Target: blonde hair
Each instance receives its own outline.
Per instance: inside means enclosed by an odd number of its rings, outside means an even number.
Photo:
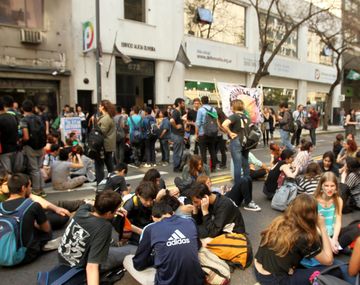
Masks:
[[[329,171],[327,172],[325,172],[321,177],[316,190],[314,194],[314,197],[317,199],[321,197],[322,195],[322,186],[325,182],[329,181],[334,183],[336,186],[336,190],[333,195],[332,197],[335,207],[336,212],[339,214],[340,214],[341,208],[340,210],[339,200],[340,196],[339,194],[339,190],[338,181],[336,176],[333,172]]]
[[[244,111],[244,104],[242,100],[236,100],[232,101],[231,105],[234,112],[239,111]]]
[[[294,247],[299,238],[304,237],[307,241],[308,247],[319,241],[319,236],[316,229],[317,219],[318,219],[317,202],[313,196],[306,194],[300,194],[288,207],[284,213],[273,220],[269,227],[261,233],[261,241],[260,246],[267,246],[269,249],[274,251],[277,256],[281,257],[285,257]]]

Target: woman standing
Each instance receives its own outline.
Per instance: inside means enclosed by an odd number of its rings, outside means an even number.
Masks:
[[[103,153],[99,153],[95,159],[95,166],[96,178],[97,184],[104,179],[104,163],[109,173],[113,172],[113,154],[116,149],[116,131],[115,124],[113,118],[116,112],[115,107],[109,100],[102,100],[99,106],[99,111],[100,115],[96,124],[100,129],[104,138],[104,142]]]
[[[268,108],[266,107],[264,107],[263,112],[263,116],[264,120],[262,126],[263,139],[264,147],[267,145],[269,145],[269,136],[271,123],[271,119],[273,119],[270,113]]]
[[[345,121],[345,136],[346,136],[351,133],[352,134],[355,136],[356,136],[356,127],[357,123],[356,121],[355,110],[351,108],[346,116]]]
[[[270,139],[273,140],[274,138],[273,136],[274,132],[277,119],[276,118],[276,114],[274,110],[272,109],[274,108],[269,108],[269,114],[270,112],[269,121],[270,126],[269,130],[270,134]]]
[[[309,284],[309,277],[313,272],[323,268],[317,267],[306,269],[298,268],[301,260],[306,257],[307,258],[313,257],[323,265],[331,265],[333,261],[333,254],[324,219],[321,215],[318,215],[316,199],[312,195],[301,194],[289,205],[284,214],[275,218],[268,228],[261,233],[261,242],[254,261],[256,279],[261,284]],[[320,236],[316,228],[319,228],[321,234]]]

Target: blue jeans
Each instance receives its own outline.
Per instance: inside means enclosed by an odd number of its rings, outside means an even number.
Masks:
[[[181,161],[184,149],[184,137],[180,135],[172,134],[171,133],[171,138],[173,142],[173,168],[175,169],[179,169],[181,164]]]
[[[291,144],[290,137],[290,132],[286,131],[285,131],[282,129],[280,129],[280,133],[281,145],[286,147],[287,148],[291,150],[294,150],[294,146]]]
[[[248,158],[249,151],[242,151],[242,146],[240,142],[239,138],[236,138],[230,141],[230,149],[234,167],[234,184],[236,184],[240,183],[240,179],[243,172],[243,176],[248,176],[250,175],[250,171],[249,167]]]
[[[162,158],[162,162],[169,162],[169,143],[168,139],[160,139],[160,143]]]

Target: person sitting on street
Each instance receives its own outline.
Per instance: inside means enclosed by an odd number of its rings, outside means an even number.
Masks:
[[[99,187],[104,181],[105,183],[104,190],[110,190],[115,191],[119,193],[127,192],[128,191],[128,187],[126,182],[125,177],[126,176],[128,171],[128,167],[126,163],[118,163],[113,172],[109,174],[108,178],[105,178],[101,183],[100,181]]]
[[[311,156],[312,153],[314,148],[313,147],[313,143],[308,141],[306,141],[301,145],[300,152],[298,152],[293,163],[293,166],[297,168],[299,173],[304,173],[307,168],[308,165],[312,159]]]
[[[222,234],[225,232],[245,233],[245,226],[243,218],[238,207],[231,199],[216,192],[211,192],[206,184],[196,182],[192,186],[190,190],[189,196],[194,207],[193,216],[198,226],[199,234],[199,238],[214,237]]]
[[[68,153],[65,149],[61,149],[59,153],[59,160],[54,161],[51,171],[52,175],[52,184],[55,190],[62,190],[73,189],[81,185],[88,179],[84,176],[79,176],[74,178],[70,178],[70,169],[79,168],[84,167],[80,154],[73,155],[72,153]],[[73,161],[68,161],[70,159]]]
[[[250,176],[252,180],[257,180],[265,177],[268,171],[268,168],[266,164],[262,162],[258,159],[255,156],[252,152],[249,152],[249,156],[248,156],[250,171]]]
[[[280,146],[275,143],[271,142],[269,146],[270,152],[270,157],[271,157],[270,161],[270,165],[271,167],[275,165],[281,159],[280,155],[281,157],[282,148],[280,148]]]
[[[348,157],[355,157],[358,148],[356,142],[353,140],[349,139],[343,144],[343,148],[340,152],[338,156],[336,161],[338,165],[343,166],[345,165],[346,159]]]
[[[194,285],[199,285],[204,284],[204,275],[198,257],[198,251],[201,245],[198,235],[196,226],[193,220],[184,218],[174,215],[174,210],[168,201],[172,199],[176,202],[176,198],[169,196],[164,196],[159,202],[155,202],[152,211],[152,218],[155,222],[145,227],[137,250],[134,256],[130,255],[125,257],[124,262],[124,266],[135,279],[142,284]]]
[[[160,172],[157,169],[153,168],[151,169],[149,169],[145,174],[142,180],[143,182],[147,181],[152,182],[157,190],[158,191],[160,191],[162,189],[166,189],[166,185],[164,180],[161,176]]]
[[[50,147],[50,149],[49,153],[46,154],[43,161],[42,167],[40,170],[45,183],[51,181],[51,168],[53,164],[54,161],[57,160],[57,157],[59,153],[60,147],[58,144],[52,144]]]
[[[340,186],[341,190],[341,196],[344,205],[343,210],[343,214],[348,213],[355,209],[360,211],[360,164],[356,158],[352,157],[347,157],[344,171],[341,176],[341,182]]]
[[[324,173],[329,171],[334,173],[338,178],[339,176],[339,170],[336,164],[335,157],[332,151],[328,151],[323,154],[322,160],[318,162],[321,172]]]
[[[339,154],[343,147],[343,144],[344,138],[343,134],[337,134],[336,137],[336,139],[333,143],[333,151],[332,151],[335,157],[336,158],[337,158]]]
[[[319,164],[315,162],[311,162],[308,166],[304,174],[296,177],[297,191],[297,195],[304,193],[311,195],[313,195],[315,192],[321,177],[321,170]]]
[[[72,152],[73,155],[79,154],[83,163],[84,167],[80,168],[71,169],[71,178],[82,176],[84,176],[87,178],[87,182],[93,182],[96,180],[95,173],[95,168],[94,161],[85,155],[83,149],[80,145],[77,145],[73,147]]]

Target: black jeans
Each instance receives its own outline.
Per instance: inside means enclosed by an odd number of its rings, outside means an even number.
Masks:
[[[253,170],[250,169],[250,176],[252,179],[253,180],[257,180],[257,179],[265,177],[266,173],[266,170],[262,168],[261,169]]]
[[[296,146],[299,145],[302,131],[302,128],[298,128],[294,134],[293,135],[291,139],[291,144]]]
[[[227,158],[226,151],[226,140],[224,140],[222,136],[218,136],[216,141],[216,145],[215,150],[216,148],[216,161],[218,165],[219,163],[221,167],[226,167]],[[217,159],[217,155],[220,150],[221,156],[221,162]]]
[[[245,204],[249,204],[252,200],[252,181],[251,177],[247,176],[244,176],[240,178],[238,183],[234,184],[231,190],[224,195],[226,196],[232,200],[240,207],[243,200],[244,200]]]
[[[316,129],[314,128],[312,128],[308,131],[310,131],[310,135],[311,141],[314,146],[316,145]]]
[[[151,164],[155,164],[156,162],[156,158],[155,147],[156,139],[148,138],[146,139],[145,140],[145,149],[146,163]]]
[[[124,162],[124,157],[125,143],[125,139],[122,140],[117,142],[116,145],[115,159],[117,164],[121,162]]]
[[[114,168],[113,159],[113,152],[104,152],[104,158],[102,158],[99,156],[95,158],[95,166],[96,180],[98,185],[104,178],[105,176],[104,168],[104,165],[105,163],[108,173],[112,172]]]
[[[216,163],[217,159],[216,158],[215,145],[216,141],[216,137],[200,136],[199,137],[199,144],[201,157],[204,164],[207,164],[207,149],[209,150],[211,161],[211,169],[212,171],[216,169]]]

